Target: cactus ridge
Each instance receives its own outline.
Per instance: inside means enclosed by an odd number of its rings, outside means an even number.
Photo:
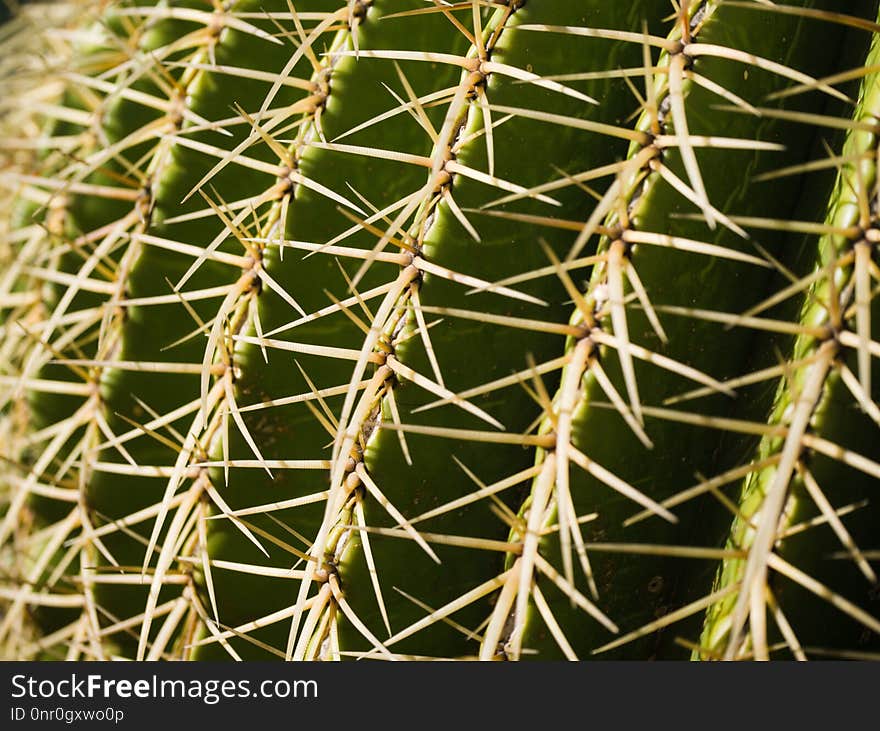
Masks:
[[[0,32],[3,103],[0,113],[0,497],[0,651],[4,657],[90,659],[493,659],[878,657],[877,516],[870,490],[880,480],[876,255],[877,3],[858,0],[842,14],[831,1],[690,0],[587,1],[221,0],[59,2],[18,7]]]

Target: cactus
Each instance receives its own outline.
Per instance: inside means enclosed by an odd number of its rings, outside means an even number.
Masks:
[[[269,0],[63,1],[15,6],[1,32],[0,185],[0,647],[5,658],[76,659],[797,659],[880,657],[878,486],[880,479],[877,215],[880,36],[877,2],[732,0],[504,0]]]

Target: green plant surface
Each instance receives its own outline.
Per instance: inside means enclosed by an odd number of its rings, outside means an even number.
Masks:
[[[497,71],[487,79],[454,69],[452,100],[435,123],[436,141],[419,128],[413,144],[440,169],[406,178],[398,165],[389,175],[408,186],[372,204],[380,209],[416,192],[417,219],[400,237],[424,251],[414,263],[425,268],[400,292],[393,290],[374,306],[369,330],[385,333],[375,350],[391,347],[376,395],[361,395],[344,430],[345,399],[338,431],[356,435],[352,465],[346,465],[346,493],[334,530],[341,534],[351,521],[355,527],[394,528],[398,518],[379,499],[379,491],[399,514],[416,516],[415,529],[440,538],[420,545],[398,529],[398,535],[362,531],[325,554],[345,588],[346,601],[372,636],[391,635],[386,645],[401,653],[462,657],[474,652],[473,640],[454,626],[436,622],[409,640],[424,615],[424,604],[441,608],[482,583],[493,581],[499,569],[497,551],[468,544],[470,536],[503,543],[506,530],[482,501],[447,511],[446,505],[467,495],[473,484],[464,470],[472,468],[481,480],[492,483],[529,468],[530,454],[517,443],[494,445],[437,439],[369,425],[372,420],[392,423],[406,413],[408,426],[471,430],[504,428],[515,435],[540,416],[540,409],[516,383],[504,391],[430,411],[415,411],[437,400],[508,375],[510,366],[528,368],[526,353],[543,362],[557,356],[557,337],[539,330],[511,336],[509,327],[481,320],[486,312],[501,318],[563,318],[564,290],[551,278],[512,291],[469,295],[470,284],[451,281],[448,277],[464,275],[489,282],[542,266],[547,261],[539,246],[525,244],[524,230],[545,236],[561,251],[565,231],[544,231],[540,225],[483,216],[476,209],[506,192],[507,180],[528,188],[546,181],[547,163],[504,157],[504,149],[543,145],[552,160],[569,148],[579,151],[565,162],[575,171],[614,163],[613,148],[577,143],[591,137],[576,129],[566,130],[547,143],[545,127],[532,120],[513,117],[493,129],[491,142],[481,133],[488,122],[504,119],[492,106],[539,108],[549,113],[585,115],[588,120],[608,123],[624,113],[626,98],[622,93],[618,106],[585,104],[582,94],[609,97],[615,85],[602,78],[578,87],[579,95],[517,84]],[[522,69],[530,58],[540,58],[539,72],[549,77],[566,69],[577,44],[516,32],[519,23],[577,23],[585,11],[563,1],[516,11],[498,10],[486,20],[481,43],[462,50],[464,56]],[[595,2],[592,15],[604,14],[612,24],[622,24],[649,10],[661,18],[659,3],[645,3],[643,8],[623,8]],[[343,617],[339,629],[339,652],[370,650],[350,617]],[[579,218],[587,213],[583,194],[571,189],[556,197],[560,217]],[[600,41],[611,66],[638,63],[638,48]],[[462,172],[450,175],[440,167],[449,158],[473,171],[491,171],[501,181],[491,186]],[[378,146],[403,137],[382,124],[362,144]],[[376,286],[387,286],[401,275],[398,267],[377,275]],[[457,620],[467,625],[481,621],[476,607],[466,607]],[[285,262],[284,282],[300,274],[300,261]],[[443,318],[423,339],[415,331],[436,315]],[[355,350],[368,348],[362,332],[353,332]],[[443,543],[443,536],[461,536],[461,545]],[[484,98],[476,105],[464,103],[472,93]],[[347,461],[351,449],[345,442],[339,454]],[[526,209],[539,216],[543,202]],[[370,563],[379,570],[376,582],[370,576]],[[342,162],[330,169],[349,170]],[[358,261],[349,276],[358,275]],[[304,638],[298,651],[307,652]],[[488,160],[490,145],[496,160]]]
[[[852,648],[855,656],[876,646],[877,618],[861,609],[876,601],[877,576],[870,559],[877,552],[863,551],[856,540],[876,527],[877,509],[873,502],[863,503],[879,473],[875,430],[880,414],[870,395],[878,374],[872,352],[877,336],[877,306],[871,295],[876,210],[871,201],[877,184],[877,134],[872,128],[880,117],[880,78],[873,72],[863,76],[854,122],[843,149],[839,176],[830,200],[824,233],[816,245],[813,278],[799,320],[801,328],[789,359],[791,364],[778,386],[773,411],[756,454],[756,461],[768,461],[767,467],[748,475],[727,545],[732,552],[748,551],[747,556],[731,556],[720,567],[715,590],[727,596],[708,613],[701,649],[732,657],[740,651],[766,656],[768,642],[789,642],[798,657],[827,645]],[[875,40],[865,65],[875,69],[880,52]],[[857,505],[859,509],[846,521],[837,513],[840,506]],[[822,531],[803,531],[798,528],[815,520],[824,524]],[[847,623],[829,615],[829,606],[848,615]],[[748,616],[751,637],[741,632]]]
[[[878,643],[876,510],[870,495],[880,476],[876,303],[877,2],[857,0],[842,10],[831,0],[743,1],[441,0],[110,0],[97,4],[69,0],[48,5],[45,17],[26,3],[0,30],[0,509],[0,655],[11,658],[82,659],[710,659],[875,657]]]
[[[112,310],[100,311],[102,304],[120,298],[116,288],[96,281],[121,270],[121,283],[134,251],[124,247],[128,234],[140,230],[150,214],[150,201],[132,177],[136,161],[150,151],[145,180],[161,165],[170,145],[161,141],[155,150],[144,141],[168,131],[160,107],[167,106],[168,82],[145,73],[119,92],[102,98],[98,92],[113,90],[113,83],[88,75],[105,68],[108,58],[119,59],[133,46],[151,51],[180,36],[184,24],[170,19],[134,35],[130,23],[111,14],[104,19],[115,40],[98,43],[88,32],[98,18],[88,17],[82,37],[74,40],[80,55],[76,66],[64,71],[80,83],[64,90],[63,101],[46,112],[45,131],[56,138],[78,143],[48,153],[43,163],[48,174],[73,176],[65,188],[55,185],[39,191],[39,184],[22,196],[32,210],[38,206],[47,208],[44,224],[51,246],[28,263],[45,269],[47,277],[41,297],[50,315],[26,331],[31,342],[48,342],[58,333],[54,347],[32,349],[22,364],[20,378],[34,378],[46,387],[29,390],[30,424],[37,434],[46,429],[53,437],[42,453],[36,452],[38,469],[28,475],[28,486],[16,495],[28,503],[40,529],[59,521],[62,528],[24,553],[34,559],[28,562],[24,580],[36,586],[82,580],[85,566],[94,566],[104,546],[99,542],[80,553],[81,545],[62,547],[62,543],[76,528],[91,530],[95,515],[83,512],[72,498],[58,499],[60,491],[43,494],[34,488],[38,472],[57,462],[67,466],[82,458],[82,450],[110,427],[99,415],[99,400],[88,363],[69,363],[64,349],[70,348],[80,360],[101,360],[116,349],[116,330],[111,324]],[[89,468],[65,478],[63,468],[56,477],[75,492],[89,483]],[[4,616],[4,632],[15,624],[26,604],[21,596]],[[71,612],[47,610],[40,620],[55,629]],[[18,511],[14,502],[0,526],[2,536],[14,530]],[[91,163],[85,171],[71,170],[71,159],[75,154]],[[107,337],[93,337],[98,330]]]
[[[517,586],[515,615],[524,616],[531,572],[543,573],[547,608],[531,607],[531,625],[512,629],[513,641],[549,654],[558,643],[542,618],[549,610],[572,643],[565,654],[615,650],[611,656],[634,658],[674,653],[661,635],[641,631],[614,639],[611,624],[641,629],[666,614],[667,608],[707,594],[712,579],[706,568],[721,555],[713,544],[727,513],[722,504],[696,503],[670,513],[666,506],[696,474],[718,475],[734,468],[750,437],[725,442],[700,417],[761,419],[768,406],[768,392],[737,400],[720,383],[741,375],[755,345],[754,329],[740,326],[725,333],[723,349],[694,347],[715,335],[726,313],[760,302],[782,285],[768,262],[794,267],[798,252],[784,231],[760,231],[761,221],[795,215],[803,181],[793,176],[776,182],[772,197],[760,195],[728,171],[736,165],[754,176],[798,162],[808,153],[816,130],[790,120],[731,114],[709,83],[752,104],[790,83],[768,64],[743,75],[741,59],[727,57],[723,49],[736,49],[822,78],[842,71],[839,54],[816,57],[812,49],[821,37],[827,43],[842,42],[845,34],[831,35],[825,25],[793,16],[778,19],[761,34],[741,35],[755,15],[752,9],[708,3],[693,5],[687,40],[677,26],[666,43],[671,50],[662,59],[652,103],[635,128],[651,135],[631,149],[632,169],[609,190],[592,220],[609,211],[598,252],[606,258],[594,268],[590,284],[571,321],[585,330],[569,344],[571,356],[545,430],[556,434],[555,448],[543,455],[543,468],[521,513],[530,530],[555,524],[570,527],[570,536],[560,542],[555,535],[533,545],[537,566],[525,566],[526,551],[510,581]],[[699,172],[686,162],[687,145],[658,151],[654,137],[682,130],[694,135],[722,127],[732,138],[784,143],[785,149],[701,149]],[[718,394],[681,413],[661,406],[688,386],[688,381]],[[715,211],[715,229],[687,214],[699,203],[701,188],[731,216]],[[584,572],[576,587],[582,594],[576,606],[550,579],[555,570],[572,586],[575,554]],[[827,103],[819,94],[799,110],[821,112]],[[585,625],[580,614],[593,602],[596,622]],[[593,512],[598,515],[581,529],[572,518]],[[766,353],[782,344],[762,341]],[[549,502],[554,478],[556,506]]]

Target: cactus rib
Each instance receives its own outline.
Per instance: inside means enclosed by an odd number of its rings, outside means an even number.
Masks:
[[[785,427],[781,434],[764,436],[757,452],[762,458],[776,457],[771,464],[750,474],[744,482],[739,515],[733,525],[729,545],[748,552],[748,561],[732,558],[719,571],[718,586],[739,585],[739,589],[708,615],[702,644],[707,652],[720,652],[731,658],[750,650],[759,658],[768,658],[767,605],[781,631],[797,657],[805,659],[804,642],[816,643],[817,608],[804,598],[797,602],[789,596],[794,589],[777,586],[772,590],[767,575],[770,569],[823,599],[854,618],[856,634],[860,625],[877,632],[877,621],[829,587],[855,583],[854,578],[831,574],[821,560],[833,538],[852,560],[852,568],[867,590],[877,583],[876,573],[834,508],[880,472],[876,461],[859,453],[859,449],[874,451],[857,434],[877,421],[877,411],[871,397],[872,304],[870,294],[873,219],[872,192],[876,179],[876,133],[852,129],[843,150],[844,163],[828,208],[827,233],[819,240],[815,269],[799,321],[811,331],[800,335],[794,345],[794,360],[802,364],[789,370],[779,385],[770,423]],[[865,75],[854,122],[875,125],[877,117],[877,75]],[[777,543],[779,534],[812,517],[814,508],[830,527],[832,535],[815,536],[808,542],[794,538]],[[837,460],[853,469],[840,476],[828,460]],[[865,65],[869,67],[877,60],[876,41]],[[857,596],[855,586],[846,595]],[[748,636],[742,631],[748,618]]]

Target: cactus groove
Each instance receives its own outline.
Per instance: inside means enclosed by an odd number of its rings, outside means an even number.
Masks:
[[[880,27],[877,0],[789,0],[632,0],[430,0],[56,0],[16,6],[0,29],[0,656],[11,659],[281,660],[775,659],[880,658],[880,532],[875,491],[880,484],[878,136],[880,129]]]

